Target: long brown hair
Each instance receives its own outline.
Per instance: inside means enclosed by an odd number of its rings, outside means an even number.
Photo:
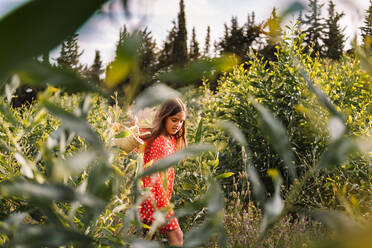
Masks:
[[[168,100],[161,105],[158,109],[156,113],[153,121],[149,130],[152,133],[144,139],[149,144],[164,132],[165,128],[166,118],[177,114],[183,111],[187,114],[186,108],[184,104],[181,99],[177,98]],[[180,129],[175,135],[176,142],[177,146],[177,151],[186,147],[187,146],[186,135],[186,119],[182,125]]]

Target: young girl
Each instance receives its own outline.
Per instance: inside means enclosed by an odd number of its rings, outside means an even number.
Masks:
[[[146,130],[152,133],[145,138],[144,161],[145,165],[151,161],[155,162],[178,151],[187,146],[185,135],[186,131],[185,123],[186,117],[186,110],[185,106],[180,99],[173,99],[167,101],[159,107],[152,124],[151,128]],[[163,210],[168,211],[165,217],[166,223],[159,229],[163,233],[167,233],[170,246],[183,246],[183,234],[180,228],[178,221],[174,216],[174,211],[168,208],[173,190],[174,174],[174,168],[170,167],[164,172],[159,172],[151,176],[142,178],[144,188],[150,189],[151,194],[147,199],[142,202],[139,211],[140,218],[144,224],[151,225],[154,220],[154,212],[157,210]]]

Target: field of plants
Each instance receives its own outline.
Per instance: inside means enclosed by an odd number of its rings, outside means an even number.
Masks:
[[[137,67],[138,57],[136,51],[138,37],[129,37],[102,84],[96,84],[72,72],[55,68],[33,59],[56,46],[68,35],[73,34],[106,0],[58,1],[41,0],[29,2],[0,21],[0,85],[3,95],[0,99],[0,246],[6,247],[169,247],[165,237],[157,229],[162,223],[165,213],[159,212],[153,225],[149,227],[140,223],[137,209],[143,198],[140,183],[140,178],[174,166],[176,173],[172,204],[184,234],[184,247],[370,247],[372,227],[372,138],[372,60],[369,50],[355,45],[353,54],[346,54],[339,60],[315,57],[302,46],[305,36],[298,31],[295,24],[287,28],[275,49],[275,60],[265,60],[252,51],[248,62],[240,62],[233,56],[198,60],[182,68],[161,72],[157,83],[142,90],[141,85],[142,76]],[[112,138],[123,130],[115,130],[115,124],[120,123],[122,127],[130,125],[129,111],[135,114],[175,97],[180,97],[187,105],[187,148],[156,162],[149,169],[144,169],[142,153],[127,153],[113,145]],[[13,105],[16,89],[24,83],[42,88],[34,101],[18,107]],[[161,82],[194,80],[202,77],[201,87],[180,87],[176,90]],[[124,93],[116,93],[114,87],[125,80]],[[22,45],[27,38],[29,46]],[[150,230],[144,236],[143,228]],[[43,39],[49,33],[50,39]]]

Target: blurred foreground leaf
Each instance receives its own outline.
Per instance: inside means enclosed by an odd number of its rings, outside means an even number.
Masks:
[[[2,196],[10,197],[15,196],[23,198],[28,200],[34,202],[41,204],[46,204],[50,203],[54,201],[66,201],[64,202],[80,201],[82,204],[92,208],[103,208],[103,202],[96,198],[92,196],[86,194],[82,194],[77,192],[73,189],[69,187],[63,185],[51,184],[40,184],[30,183],[22,181],[16,181],[14,182],[10,182],[4,183],[0,185],[0,191]]]
[[[249,179],[253,185],[253,194],[256,200],[263,204],[266,198],[266,189],[264,185],[260,179],[258,174],[252,163],[251,158],[251,153],[248,147],[246,139],[243,133],[234,123],[227,121],[218,121],[218,126],[224,130],[234,139],[241,145],[242,149],[242,155],[243,163]]]
[[[0,40],[0,83],[8,73],[19,65],[28,60],[38,56],[43,53],[51,50],[61,43],[67,36],[77,31],[77,29],[107,0],[82,0],[78,1],[72,0],[39,0],[35,1],[29,1],[6,16],[0,19],[0,32],[2,37]]]
[[[70,230],[58,227],[43,226],[37,225],[20,225],[16,230],[13,240],[9,245],[9,247],[33,247],[37,248],[44,247],[59,247],[64,246],[71,243],[76,244],[83,245],[79,247],[93,247],[93,239],[75,231]]]
[[[18,122],[17,121],[13,115],[12,111],[10,109],[7,105],[3,104],[0,104],[0,114],[2,114],[5,120],[14,126],[16,126]]]
[[[331,168],[335,166],[339,165],[346,161],[347,157],[351,154],[357,150],[357,146],[348,138],[342,137],[334,141],[328,146],[328,150],[323,153],[320,159],[319,166],[321,168]]]
[[[102,148],[103,144],[98,134],[88,125],[84,119],[73,114],[61,108],[60,107],[46,101],[47,100],[42,100],[42,105],[50,112],[57,117],[60,118],[65,128],[75,132],[78,135],[85,138],[88,142],[96,148]]]
[[[292,149],[290,145],[289,140],[284,127],[276,118],[274,118],[273,114],[270,112],[259,103],[253,102],[254,107],[256,108],[262,121],[261,126],[262,131],[265,133],[269,141],[278,154],[279,154],[287,166],[291,176],[292,180],[297,177],[295,165],[293,162],[294,160],[294,156],[292,152]]]
[[[282,178],[278,170],[274,169],[270,169],[268,172],[269,175],[272,179],[274,183],[274,193],[273,197],[267,200],[264,205],[264,213],[262,222],[261,227],[261,233],[265,231],[270,224],[273,223],[282,212],[284,206],[284,202],[280,194],[281,187],[282,183]]]
[[[23,64],[19,71],[17,72],[23,82],[36,87],[42,88],[49,85],[62,89],[66,92],[70,93],[85,92],[101,92],[93,83],[89,83],[85,80],[81,78],[75,73],[71,71],[65,71],[58,68],[35,61],[30,61],[27,63]]]
[[[170,71],[160,73],[157,78],[162,82],[170,82],[180,87],[195,84],[195,82],[200,81],[203,77],[208,79],[212,79],[216,77],[219,72],[225,72],[231,70],[235,64],[236,65],[238,61],[232,56],[224,56],[224,57],[212,59],[205,59],[194,61],[190,63],[184,68],[174,66]]]
[[[141,36],[136,33],[124,38],[123,42],[119,45],[115,59],[108,67],[105,80],[104,79],[104,84],[109,88],[113,88],[126,79],[130,73],[138,67],[139,57],[139,47],[141,43]]]
[[[176,98],[180,96],[180,94],[178,91],[174,90],[163,84],[157,84],[157,85],[146,88],[135,100],[134,112],[136,113],[141,110],[147,107],[152,107],[156,105],[160,104],[170,99]]]
[[[170,167],[173,166],[177,165],[177,163],[189,157],[200,153],[214,150],[214,146],[207,144],[198,144],[196,145],[191,145],[184,149],[178,152],[159,160],[155,163],[148,169],[147,169],[141,174],[137,177],[139,178],[153,174],[157,172],[165,170]]]
[[[200,247],[206,244],[210,239],[213,234],[217,233],[219,238],[219,243],[220,247],[225,247],[225,235],[223,227],[224,207],[224,198],[223,193],[219,185],[214,179],[210,178],[210,184],[206,195],[202,198],[206,198],[208,202],[207,211],[207,216],[204,222],[192,230],[185,234],[184,247]]]

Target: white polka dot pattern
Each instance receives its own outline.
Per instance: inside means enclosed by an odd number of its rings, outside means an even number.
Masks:
[[[151,192],[150,196],[145,200],[142,203],[139,210],[139,213],[143,223],[150,224],[154,221],[153,213],[157,210],[161,210],[167,208],[170,202],[173,189],[174,175],[174,168],[170,167],[164,172],[159,172],[151,176],[143,177],[142,180],[144,188],[149,188]],[[152,160],[154,162],[176,152],[176,141],[173,136],[169,139],[159,135],[151,144],[146,144],[144,154],[144,163],[146,164]],[[167,223],[160,228],[160,231],[164,233],[179,228],[179,224],[177,220],[174,216],[175,215],[173,209],[170,209],[165,217]]]

